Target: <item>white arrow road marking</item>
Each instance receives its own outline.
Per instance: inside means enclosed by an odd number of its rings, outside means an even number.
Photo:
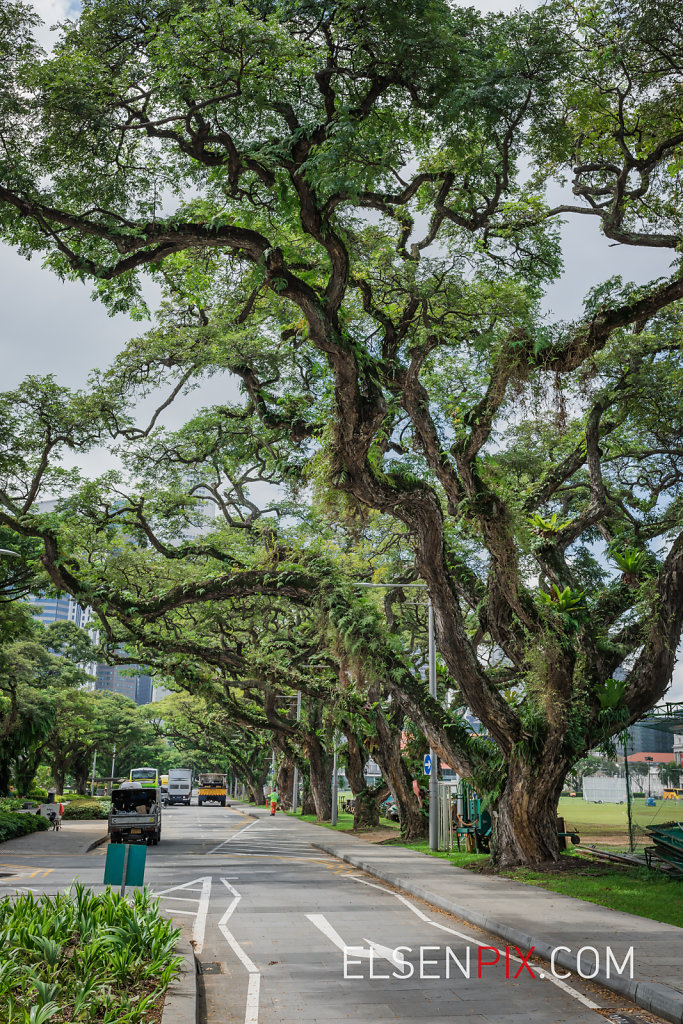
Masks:
[[[245,1024],[258,1024],[260,981],[260,970],[247,955],[228,928],[227,923],[242,897],[224,876],[221,881],[232,895],[233,899],[218,924],[219,929],[234,952],[246,969],[249,975],[246,1006],[245,1011]]]
[[[506,952],[496,947],[492,947],[474,937],[458,931],[431,919],[404,896],[349,872],[345,877],[390,894],[400,901],[424,922],[444,931],[448,932],[473,944],[487,948],[496,948],[499,954],[504,957]],[[546,971],[541,972],[537,965],[533,965],[540,979],[548,980],[593,1011],[599,1009],[601,1006],[575,990],[559,978]],[[523,960],[511,954],[508,959],[521,964]]]
[[[388,960],[394,967],[403,968],[404,958],[401,952],[392,948],[384,946],[367,938],[362,939],[368,947],[348,945],[341,937],[323,914],[306,914],[305,916],[338,948],[343,952],[352,953],[354,957],[369,959],[380,958]]]
[[[193,926],[191,940],[194,946],[196,954],[201,954],[203,950],[206,922],[209,906],[212,880],[211,876],[203,876],[182,884],[170,887],[154,894],[160,898],[177,902],[190,902],[198,905],[196,911],[184,910],[179,908],[169,909],[172,914],[195,914],[195,920]],[[191,896],[167,896],[169,892],[200,892],[199,899]]]

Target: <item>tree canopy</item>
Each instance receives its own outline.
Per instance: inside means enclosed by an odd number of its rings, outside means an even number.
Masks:
[[[84,592],[145,643],[167,611],[256,595],[302,603],[312,592],[381,673],[451,765],[469,776],[489,766],[497,861],[516,864],[558,856],[554,809],[566,774],[575,760],[647,711],[669,685],[683,620],[680,349],[682,128],[680,40],[668,5],[579,2],[486,17],[439,0],[322,4],[314,0],[200,4],[184,0],[149,5],[100,0],[88,3],[48,57],[31,44],[31,16],[21,5],[4,3],[6,69],[0,96],[5,131],[0,159],[0,229],[25,255],[38,252],[58,274],[91,280],[108,308],[145,312],[139,273],[153,274],[165,292],[155,325],[83,394],[67,395],[50,382],[33,380],[3,399],[1,524],[44,543],[44,565],[58,587]],[[269,513],[292,514],[283,497],[312,499],[331,530],[371,512],[379,534],[392,533],[429,589],[445,673],[491,737],[483,750],[455,714],[420,697],[410,670],[380,626],[323,565],[309,538],[292,551],[268,540],[267,512],[253,496],[255,484],[277,484]],[[543,295],[562,270],[561,220],[569,216],[620,245],[671,253],[669,276],[631,284],[606,271],[566,324],[548,315]],[[216,503],[232,532],[258,533],[268,560],[222,546],[178,545],[178,515],[201,495]],[[239,378],[245,400],[205,410],[173,438],[159,427],[162,408],[184,389],[217,371]],[[107,434],[122,445],[132,486],[113,478],[82,489],[56,467],[60,449],[85,450]],[[152,551],[117,559],[112,541],[105,577],[95,586],[83,557],[116,522],[122,507]],[[33,510],[40,491],[61,484],[82,512],[97,505],[90,539]],[[161,386],[166,396],[149,424],[137,427],[129,403]],[[164,561],[153,596],[144,597],[139,570],[159,555]],[[572,197],[553,203],[557,185]]]

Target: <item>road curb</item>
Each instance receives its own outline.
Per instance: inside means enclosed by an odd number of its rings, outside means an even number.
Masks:
[[[313,842],[312,846],[379,879],[388,883],[408,894],[422,899],[440,909],[457,916],[471,924],[496,934],[510,944],[528,949],[534,946],[537,954],[550,962],[553,949],[549,944],[495,918],[486,916],[443,897],[437,892],[417,885],[390,871],[383,871],[371,863],[364,860],[362,855],[339,852],[333,843]],[[675,1024],[683,1024],[683,993],[664,985],[616,977],[608,977],[601,967],[593,980],[616,994],[624,997],[642,1008]],[[555,956],[555,963],[560,967],[571,970],[576,970],[576,960],[560,951]]]
[[[107,842],[109,837],[107,833],[92,842],[87,847],[85,852],[87,853]]]
[[[189,940],[180,938],[177,945],[177,952],[183,956],[183,962],[180,975],[168,988],[162,1013],[161,1024],[196,1024],[198,1007],[197,994],[197,972],[194,951]]]

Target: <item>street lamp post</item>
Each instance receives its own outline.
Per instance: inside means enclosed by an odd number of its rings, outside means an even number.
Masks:
[[[438,758],[435,750],[430,747],[431,769],[429,780],[429,842],[430,850],[438,851]],[[436,681],[436,655],[434,621],[434,612],[431,598],[428,594],[428,670],[429,692],[432,697],[436,698],[437,694]],[[356,586],[371,588],[410,588],[427,589],[427,583],[376,583],[354,582]]]
[[[298,794],[299,778],[298,767],[295,761],[294,767],[293,778],[292,814],[296,814],[298,807]],[[297,722],[300,722],[301,714],[301,693],[300,689],[297,693],[297,705],[296,718]]]
[[[650,756],[645,756],[644,759],[648,764],[648,799],[652,798],[651,797],[651,765],[654,760],[654,758]]]
[[[92,771],[91,782],[91,797],[94,796],[95,779],[95,775],[97,758],[97,752],[95,749],[94,755]]]
[[[332,790],[332,798],[331,823],[333,827],[337,825],[338,817],[338,773],[337,749],[336,736],[333,739],[333,767]]]

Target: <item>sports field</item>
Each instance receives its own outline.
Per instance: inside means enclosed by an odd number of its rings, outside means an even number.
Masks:
[[[582,797],[571,797],[565,796],[560,799],[558,812],[565,820],[566,827],[575,829],[580,833],[582,841],[599,845],[605,845],[613,848],[628,845],[628,820],[626,804],[595,803],[584,801]],[[637,798],[632,801],[632,818],[634,826],[634,837],[638,846],[642,846],[647,837],[645,830],[646,826],[672,821],[683,822],[683,800],[665,800],[658,798],[654,807],[647,807],[643,798]]]

